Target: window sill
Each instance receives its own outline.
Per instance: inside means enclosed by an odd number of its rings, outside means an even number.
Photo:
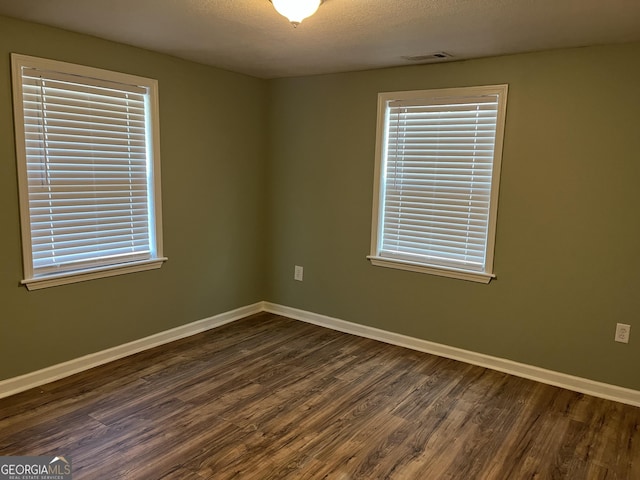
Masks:
[[[488,284],[496,275],[478,272],[454,269],[437,268],[413,262],[402,260],[392,259],[384,257],[372,256],[367,256],[372,265],[409,271],[459,279],[480,283]]]
[[[97,279],[160,268],[167,258],[161,257],[154,259],[128,263],[120,265],[116,265],[83,270],[75,272],[69,272],[37,278],[25,279],[20,282],[26,286],[28,290],[35,290],[62,285]]]

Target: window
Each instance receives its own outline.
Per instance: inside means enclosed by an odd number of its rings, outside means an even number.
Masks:
[[[12,54],[14,108],[23,246],[24,283],[29,290],[160,267],[164,259],[162,255],[157,87],[155,80],[49,60]]]
[[[371,254],[369,258],[372,264],[487,283],[493,278],[493,255],[501,156],[506,107],[507,85],[404,92],[380,93],[378,103],[378,124]]]

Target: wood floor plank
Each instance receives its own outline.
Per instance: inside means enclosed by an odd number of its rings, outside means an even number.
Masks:
[[[0,455],[65,455],[73,459],[74,479],[189,480],[217,479],[430,480],[513,480],[523,479],[640,480],[640,409],[449,360],[317,327],[265,312],[198,335],[164,345],[8,398],[0,399]]]

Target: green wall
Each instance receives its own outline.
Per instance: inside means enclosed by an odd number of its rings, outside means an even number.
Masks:
[[[612,341],[616,321],[633,324],[640,302],[640,258],[636,246],[640,231],[640,120],[640,44],[562,50],[452,63],[265,81],[70,32],[0,17],[0,186],[0,354],[0,380],[19,375],[262,300],[266,300],[415,337],[640,390],[638,331],[627,346]],[[161,269],[29,292],[18,284],[22,274],[9,63],[9,52],[46,57],[159,79],[164,240],[168,261]],[[495,255],[496,280],[487,285],[371,266],[366,259],[370,244],[377,92],[509,83],[509,94]],[[293,281],[293,264],[305,266],[304,283]]]
[[[172,57],[43,26],[0,17],[0,199],[0,346],[0,379],[9,378],[250,304],[264,299],[265,245],[262,239],[266,230],[264,204],[268,85],[262,80],[180,60]],[[18,284],[22,277],[21,249],[10,80],[10,51],[156,78],[159,82],[164,253],[170,260],[160,269],[29,292]]]
[[[269,187],[271,238],[268,247],[269,275],[267,300],[423,339],[640,390],[640,325],[636,320],[640,306],[640,255],[637,248],[640,229],[640,43],[614,46],[552,51],[426,66],[418,66],[271,81]],[[377,92],[509,83],[495,256],[496,279],[488,285],[371,266],[365,257],[369,254],[375,142]],[[616,321],[638,325],[628,345],[613,342]],[[304,283],[293,281],[293,264],[305,266]]]

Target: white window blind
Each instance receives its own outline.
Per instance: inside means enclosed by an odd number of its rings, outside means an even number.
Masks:
[[[28,237],[31,245],[29,268],[32,278],[149,260],[157,256],[156,245],[153,188],[153,155],[149,129],[151,124],[147,87],[22,65],[20,69],[21,95],[28,211]]]
[[[501,147],[502,132],[499,119],[504,120],[502,89],[491,91],[472,89],[457,89],[458,96],[441,96],[442,92],[416,92],[415,98],[384,98],[384,132],[381,149],[379,213],[380,221],[376,229],[376,248],[372,256],[441,268],[491,274],[495,204],[497,200],[497,149]]]

